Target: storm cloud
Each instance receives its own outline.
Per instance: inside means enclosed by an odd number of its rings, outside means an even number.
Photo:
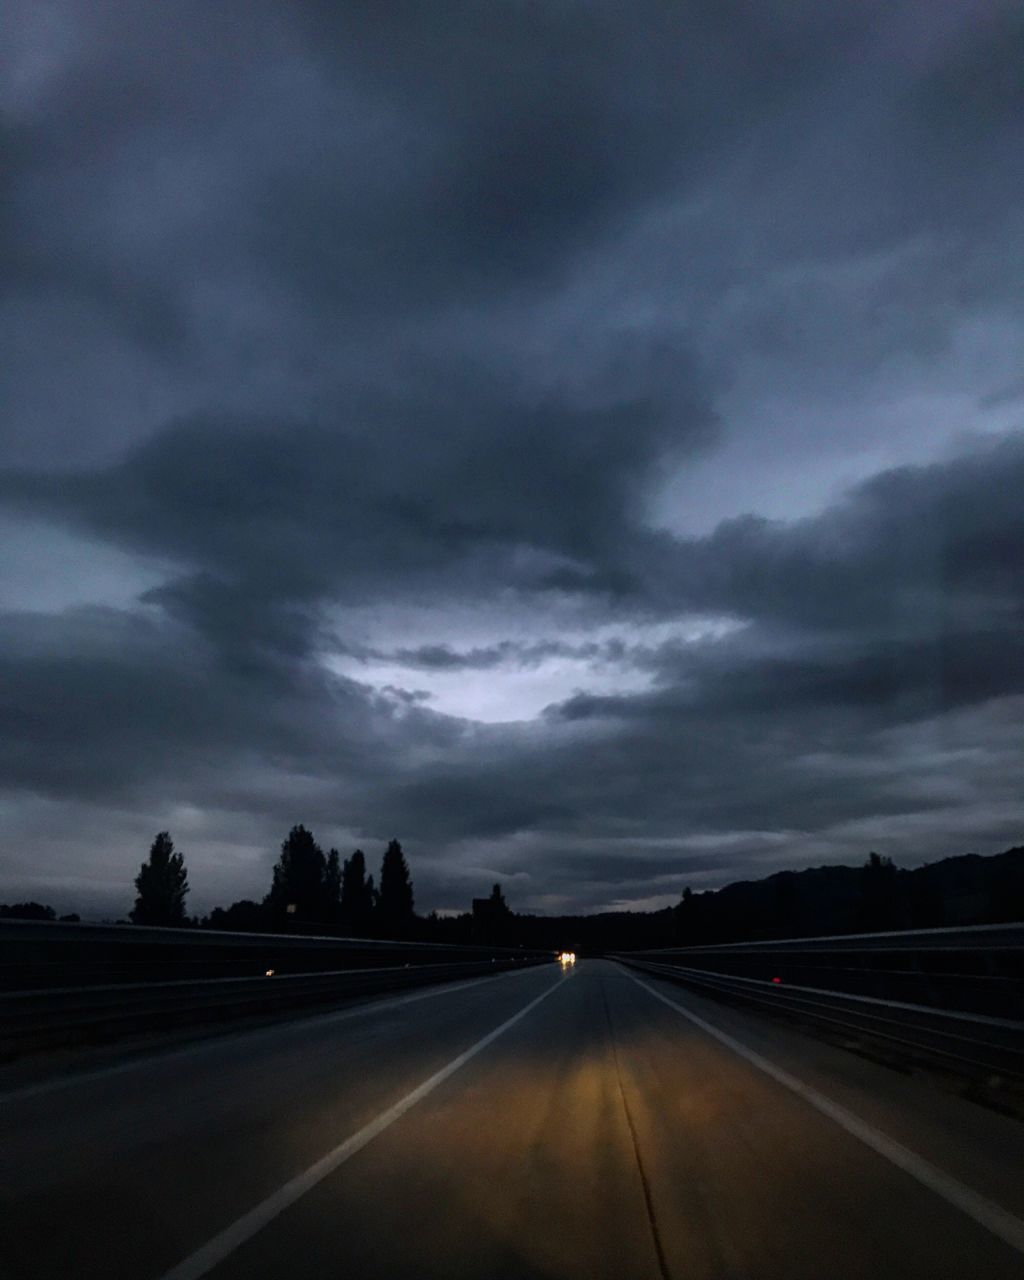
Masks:
[[[0,511],[0,783],[5,807],[0,893],[118,914],[151,832],[169,826],[189,859],[196,909],[263,891],[276,842],[298,820],[341,848],[403,838],[423,908],[460,908],[499,877],[514,907],[557,910],[670,902],[683,888],[814,862],[861,860],[872,847],[910,863],[1021,840],[1024,703],[1024,397],[1024,198],[1024,17],[1009,1],[822,5],[527,3],[178,5],[173,10],[105,3],[14,4],[0,88],[4,169]]]

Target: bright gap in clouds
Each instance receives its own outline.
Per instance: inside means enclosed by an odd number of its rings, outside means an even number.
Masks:
[[[650,686],[646,673],[616,669],[598,669],[588,664],[564,658],[548,660],[528,670],[504,666],[486,670],[427,671],[394,665],[371,663],[355,669],[350,666],[342,672],[382,691],[395,690],[424,695],[423,701],[433,709],[445,714],[482,722],[501,723],[534,719],[546,706],[570,697],[579,690],[594,693],[638,692]]]
[[[507,723],[535,719],[546,707],[581,693],[608,695],[638,693],[652,686],[653,673],[642,660],[642,655],[670,641],[686,643],[713,641],[741,627],[735,619],[696,617],[656,624],[608,625],[595,628],[527,635],[523,626],[497,628],[476,617],[454,636],[450,617],[447,627],[438,628],[438,618],[422,629],[400,627],[401,644],[395,644],[396,629],[369,627],[374,643],[360,639],[372,653],[327,653],[323,659],[330,670],[382,692],[417,696],[427,706],[440,713],[486,723]],[[455,656],[507,643],[512,629],[517,648],[509,648],[493,666],[426,667],[406,655],[420,645],[442,646]],[[565,651],[540,656],[530,653],[531,648],[555,640]]]

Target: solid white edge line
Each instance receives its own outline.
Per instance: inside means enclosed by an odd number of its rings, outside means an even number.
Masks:
[[[298,1032],[314,1023],[318,1027],[327,1027],[337,1022],[388,1010],[423,1000],[466,990],[472,987],[531,971],[519,968],[457,982],[440,983],[427,989],[396,997],[374,998],[350,1007],[313,1013],[203,1038],[198,1042],[158,1049],[101,1067],[76,1071],[34,1083],[14,1087],[0,1094],[0,1106],[30,1099],[114,1076],[216,1052],[248,1039],[253,1044],[260,1038],[272,1038],[275,1034]]]
[[[561,976],[554,984],[362,1128],[211,1239],[162,1276],[160,1280],[200,1280],[279,1215],[366,1146],[484,1049],[517,1023],[564,984]]]
[[[795,1094],[857,1139],[1015,1250],[1024,1254],[1024,1221],[957,1180],[829,1098],[637,977],[629,972],[630,977],[642,988],[781,1085]]]

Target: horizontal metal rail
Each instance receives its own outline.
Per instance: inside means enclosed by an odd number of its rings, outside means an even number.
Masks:
[[[500,973],[538,963],[538,957],[495,956],[489,959],[293,974],[117,984],[0,993],[0,1055],[10,1058],[25,1051],[109,1040],[143,1031],[162,1030],[256,1015],[280,1015],[393,990]]]
[[[243,931],[208,928],[152,926],[125,924],[99,924],[84,922],[36,921],[0,918],[0,942],[41,941],[48,944],[90,942],[112,942],[118,944],[192,946],[203,944],[223,946],[284,946],[290,949],[337,947],[362,950],[431,951],[441,954],[464,952],[466,947],[454,944],[415,940],[398,940],[358,937],[298,930],[285,933]],[[479,946],[473,949],[490,953],[502,950],[514,953],[521,949]]]
[[[269,967],[279,974],[421,964],[463,963],[472,960],[548,958],[554,953],[484,944],[456,945],[424,941],[354,938],[317,934],[272,934],[201,929],[2,920],[0,924],[0,991],[233,976],[261,977]]]
[[[653,953],[632,953],[614,957],[632,968],[671,980],[711,996],[744,1003],[777,1014],[783,1014],[857,1040],[876,1041],[905,1057],[926,1061],[975,1076],[1007,1078],[1024,1082],[1024,1021],[873,997],[768,979],[747,977],[653,958]]]
[[[1024,922],[945,928],[936,928],[763,940],[722,942],[651,950],[642,954],[662,957],[718,953],[748,954],[761,952],[784,953],[827,952],[832,954],[872,951],[892,952],[903,951],[927,952],[940,951],[964,951],[979,952],[1024,950]]]
[[[632,953],[637,959],[706,972],[722,979],[769,981],[776,979],[790,990],[801,988],[927,1008],[1024,1021],[1024,924],[1001,925],[697,945]]]

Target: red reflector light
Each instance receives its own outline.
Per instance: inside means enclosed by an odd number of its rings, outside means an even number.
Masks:
[[[770,980],[775,984],[780,984],[782,981],[781,977],[775,976]]]

